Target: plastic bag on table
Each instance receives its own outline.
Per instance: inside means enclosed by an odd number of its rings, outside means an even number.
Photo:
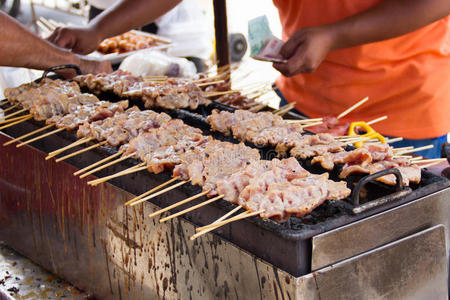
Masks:
[[[171,77],[193,77],[196,73],[196,69],[194,64],[186,59],[177,57],[170,56],[162,52],[150,49],[131,55],[124,59],[120,66],[120,69],[126,71],[130,72],[135,76],[161,76],[165,75]]]

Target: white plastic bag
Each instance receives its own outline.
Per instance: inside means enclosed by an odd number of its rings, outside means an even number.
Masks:
[[[159,51],[149,49],[132,55],[124,59],[120,66],[120,69],[126,71],[130,72],[135,76],[160,76],[164,75],[172,77],[193,77],[196,73],[196,69],[194,64],[186,59],[183,58],[173,57]]]

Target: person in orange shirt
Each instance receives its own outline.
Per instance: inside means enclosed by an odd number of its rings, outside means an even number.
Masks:
[[[336,116],[357,101],[367,96],[372,99],[346,117],[350,121],[368,121],[387,114],[389,119],[374,125],[375,129],[386,136],[401,136],[407,139],[393,146],[421,146],[433,143],[434,148],[419,155],[438,158],[441,144],[445,142],[450,131],[450,16],[450,1],[438,0],[343,0],[339,1],[329,0],[310,1],[306,0],[273,0],[278,9],[283,30],[283,39],[287,41],[279,53],[287,59],[287,63],[275,63],[274,67],[282,73],[276,84],[287,102],[294,102],[298,111],[310,117]]]

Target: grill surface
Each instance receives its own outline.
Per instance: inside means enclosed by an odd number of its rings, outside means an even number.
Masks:
[[[301,219],[292,217],[286,222],[281,224],[268,220],[263,220],[258,217],[249,218],[239,222],[233,222],[214,231],[231,242],[295,276],[305,275],[311,271],[311,238],[317,235],[362,219],[394,207],[425,196],[450,186],[450,181],[444,178],[422,170],[422,180],[420,184],[406,189],[401,193],[396,193],[395,188],[379,183],[370,183],[366,185],[364,191],[365,197],[361,197],[361,204],[370,203],[381,198],[383,204],[362,212],[355,214],[350,199],[326,202],[317,208],[310,214]],[[217,139],[238,143],[234,139],[209,130],[209,125],[204,118],[215,108],[223,110],[234,111],[235,109],[219,103],[214,103],[208,107],[200,107],[194,112],[183,110],[173,110],[153,109],[160,112],[164,111],[173,117],[181,119],[187,124],[201,129],[207,135],[211,135]],[[145,172],[141,172],[132,175],[115,178],[109,182],[133,194],[137,195],[145,192],[149,189],[170,179],[170,172],[156,175]],[[184,215],[184,218],[200,226],[209,224],[235,207],[226,201],[221,200]],[[31,144],[31,145],[42,151],[49,153],[76,140],[75,132],[62,132]],[[116,152],[116,148],[102,147],[67,160],[71,164],[79,168],[86,166]],[[151,202],[161,207],[166,207],[183,199],[171,197],[175,195],[188,197],[200,192],[200,188],[186,184],[178,188],[176,192],[171,192],[152,199]],[[32,121],[28,121],[19,125],[3,130],[7,134],[16,137],[41,127],[43,123]],[[98,172],[98,176],[106,176],[138,163],[130,159]],[[271,147],[259,148],[262,159],[271,159],[277,156],[276,152]],[[312,167],[309,160],[299,160],[303,167],[314,173],[322,173],[326,171],[318,167]],[[112,93],[101,93],[97,95],[101,100],[116,101],[121,99]],[[355,183],[363,178],[363,176],[353,176],[347,180],[348,187],[353,189]],[[330,179],[338,180],[339,167],[330,172]],[[141,101],[131,100],[130,104],[145,109]],[[199,204],[203,200],[195,200],[191,205]],[[177,208],[170,211],[177,212],[183,208]]]
[[[219,235],[231,242],[295,276],[299,276],[309,273],[311,269],[311,238],[316,235],[345,225],[443,189],[450,185],[449,181],[444,178],[422,171],[422,183],[414,188],[411,192],[401,197],[376,208],[357,214],[351,212],[352,207],[348,201],[336,201],[328,202],[315,209],[311,214],[301,219],[293,217],[286,223],[281,224],[268,220],[263,220],[257,217],[246,219],[240,222],[234,222],[215,231]],[[135,195],[140,194],[170,178],[170,173],[155,175],[144,171],[136,174],[117,178],[109,182]],[[187,214],[182,217],[198,225],[207,225],[233,208],[234,206],[222,200]],[[75,132],[62,132],[31,144],[35,147],[47,153],[66,145],[76,140]],[[160,207],[165,207],[199,192],[200,188],[188,184],[181,187],[176,191],[155,198],[150,201]],[[103,147],[66,160],[72,165],[81,168],[115,152],[113,148]],[[16,137],[42,126],[41,122],[28,121],[3,131],[7,134]],[[396,190],[381,184],[368,184],[367,189],[368,201],[381,196],[389,195]],[[133,165],[136,161],[128,160],[100,172],[97,176],[106,176]],[[274,154],[264,149],[260,149],[266,158]],[[182,208],[172,209],[172,212],[179,212]],[[203,200],[197,200],[192,206]],[[199,120],[192,119],[192,124]],[[178,114],[185,113],[179,110]]]

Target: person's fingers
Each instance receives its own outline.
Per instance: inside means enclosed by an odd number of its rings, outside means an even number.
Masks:
[[[287,62],[283,63],[274,64],[274,67],[282,73],[283,75],[288,76],[292,76],[296,74],[300,73],[305,70],[304,65],[304,50],[301,46],[297,48],[293,55],[289,58]]]
[[[74,42],[70,35],[60,33],[57,37],[55,43],[57,46],[69,49],[72,49],[74,45]]]
[[[287,63],[273,63],[273,67],[277,70],[282,74],[285,76],[289,76],[288,74],[288,70]]]
[[[301,73],[311,73],[315,70],[315,66],[313,64],[310,60],[308,55],[306,53],[307,50],[306,47],[299,47],[292,57],[287,61],[289,76],[292,76]]]
[[[82,41],[78,40],[77,40],[75,44],[72,48],[72,51],[79,54],[86,55],[92,52],[92,50],[91,49],[87,47],[82,44]]]
[[[283,63],[275,63],[273,66],[285,76],[290,77],[302,73],[312,73],[317,67],[310,61],[305,53],[306,49],[300,46],[296,50],[295,52],[287,62]]]
[[[295,32],[283,46],[280,51],[280,54],[285,58],[289,58],[294,55],[296,50],[304,41],[304,36],[301,30]]]
[[[55,42],[59,33],[60,27],[57,27],[51,34],[51,35],[46,38],[46,40],[52,43],[56,43]]]
[[[76,39],[73,33],[70,29],[64,28],[60,28],[54,42],[54,44],[60,47],[68,49],[72,49],[75,45],[76,43]]]

